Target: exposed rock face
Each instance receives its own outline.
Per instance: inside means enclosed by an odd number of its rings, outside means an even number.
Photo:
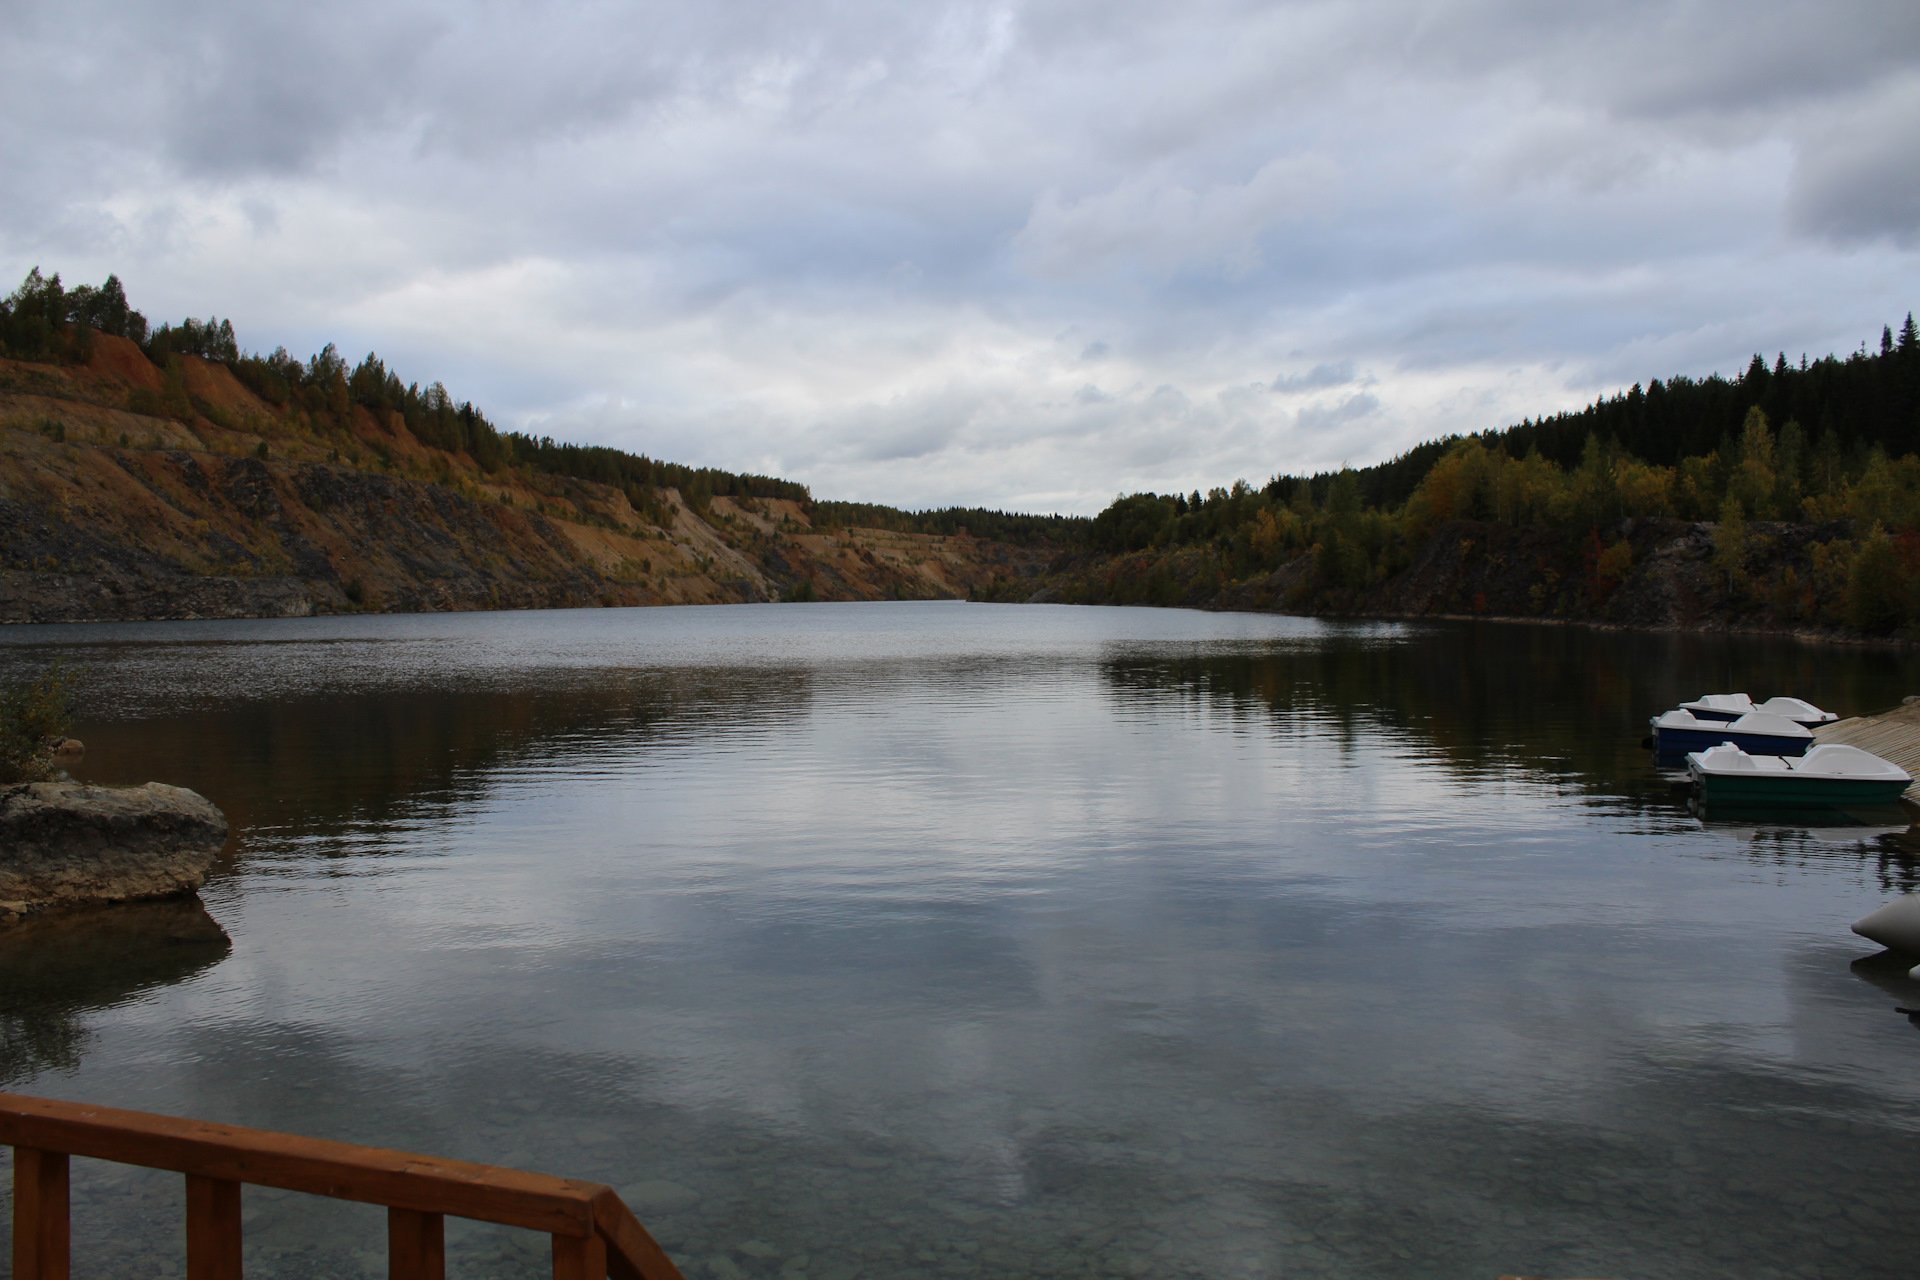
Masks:
[[[162,376],[127,340],[98,334],[89,366],[53,366],[0,358],[0,623],[176,618],[291,617],[319,614],[759,602],[781,599],[925,599],[964,597],[977,585],[1036,573],[1052,550],[969,536],[817,525],[815,504],[799,498],[716,495],[695,504],[673,486],[604,484],[513,465],[489,472],[464,453],[448,453],[413,437],[400,414],[354,405],[345,417],[321,426],[298,408],[270,405],[243,388],[224,365],[181,356],[194,409],[174,419],[140,411]]]
[[[13,919],[48,907],[166,897],[198,890],[225,843],[229,826],[220,809],[193,791],[158,783],[128,788],[112,788],[68,782],[49,782],[0,787],[0,920]]]

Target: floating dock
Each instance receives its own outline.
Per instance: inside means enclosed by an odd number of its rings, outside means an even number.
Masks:
[[[1910,805],[1920,805],[1920,698],[1910,698],[1899,707],[1885,713],[1842,720],[1814,729],[1816,743],[1838,743],[1857,747],[1895,763],[1918,780],[1901,797]]]

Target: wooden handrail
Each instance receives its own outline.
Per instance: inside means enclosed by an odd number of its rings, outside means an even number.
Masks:
[[[239,1277],[239,1188],[250,1184],[388,1206],[390,1275],[408,1280],[438,1280],[444,1273],[443,1217],[451,1216],[540,1231],[552,1236],[555,1280],[682,1280],[676,1267],[610,1187],[511,1169],[195,1120],[0,1092],[0,1143],[15,1148],[14,1280],[67,1280],[69,1248],[67,1163],[72,1155],[172,1171],[187,1175],[188,1280]]]

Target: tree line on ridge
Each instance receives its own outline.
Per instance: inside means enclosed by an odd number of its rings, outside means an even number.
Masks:
[[[1714,561],[1729,589],[1785,620],[1838,625],[1875,633],[1920,630],[1920,344],[1913,316],[1845,356],[1754,358],[1740,375],[1656,379],[1573,411],[1426,442],[1379,464],[1311,474],[1279,473],[1257,487],[1243,480],[1205,492],[1121,496],[1091,520],[970,508],[912,512],[874,504],[816,501],[805,485],[774,477],[684,466],[605,446],[572,444],[496,427],[471,401],[457,399],[440,383],[405,382],[373,352],[351,366],[332,343],[303,361],[279,347],[267,355],[242,351],[230,321],[209,317],[153,326],[130,305],[118,277],[69,289],[37,268],[0,305],[0,355],[23,360],[85,362],[96,332],[133,340],[164,373],[166,388],[151,408],[185,419],[194,413],[178,372],[183,356],[222,363],[262,400],[316,423],[343,424],[356,408],[398,415],[423,445],[468,457],[485,473],[514,468],[606,484],[623,490],[637,510],[660,517],[662,490],[675,488],[698,514],[716,497],[785,499],[801,504],[818,527],[857,525],[906,532],[975,536],[1104,557],[1180,557],[1180,567],[1125,595],[1147,603],[1191,599],[1195,574],[1222,585],[1259,577],[1305,559],[1312,571],[1295,579],[1287,604],[1338,611],[1408,568],[1422,542],[1457,522],[1533,532],[1561,543],[1596,600],[1627,577],[1635,555],[1626,527],[1634,520],[1695,521],[1712,529]],[[1817,530],[1796,560],[1753,577],[1754,554],[1786,524]]]
[[[1454,521],[1534,531],[1558,539],[1588,578],[1587,595],[1601,598],[1625,579],[1634,561],[1625,523],[1637,519],[1708,522],[1729,593],[1789,622],[1837,625],[1874,633],[1920,629],[1920,335],[1910,314],[1900,328],[1884,327],[1878,349],[1793,364],[1756,356],[1741,377],[1657,380],[1574,411],[1499,429],[1427,442],[1386,463],[1307,475],[1279,474],[1257,488],[1243,481],[1202,494],[1137,493],[1119,498],[1095,518],[1088,540],[1101,555],[1186,552],[1180,573],[1158,575],[1161,595],[1192,597],[1194,575],[1210,575],[1222,586],[1268,574],[1306,555],[1313,571],[1297,579],[1289,597],[1294,606],[1340,609],[1408,568],[1423,541]],[[1787,563],[1762,582],[1748,572],[1773,523],[1820,527],[1800,567]]]

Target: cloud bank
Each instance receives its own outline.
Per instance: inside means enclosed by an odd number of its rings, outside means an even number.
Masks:
[[[505,424],[685,461],[786,474],[833,498],[1089,511],[1132,489],[1182,490],[1392,456],[1420,440],[1554,410],[1652,376],[1739,369],[1753,352],[1849,350],[1913,307],[1920,234],[1920,9],[1906,2],[1546,6],[1499,0],[1458,3],[862,3],[386,3],[299,7],[210,2],[162,10],[81,0],[14,0],[0,57],[0,104],[21,127],[0,134],[0,266],[17,278],[35,263],[89,280],[117,270],[153,319],[219,311],[253,348],[377,350],[407,377],[443,381]]]

